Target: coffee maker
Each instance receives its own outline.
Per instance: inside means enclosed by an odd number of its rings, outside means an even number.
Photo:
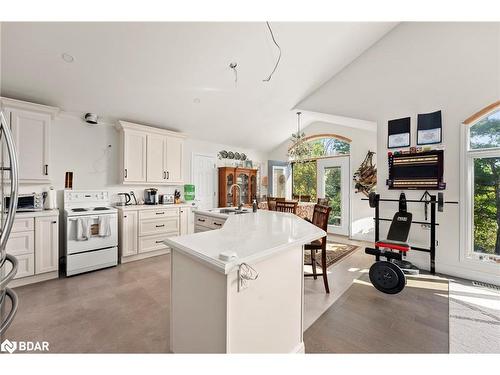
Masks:
[[[145,189],[144,202],[147,205],[154,205],[158,204],[158,189],[154,188],[147,188],[149,189]]]

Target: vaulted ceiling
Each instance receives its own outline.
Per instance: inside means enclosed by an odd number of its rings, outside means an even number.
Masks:
[[[123,119],[183,131],[196,138],[262,150],[268,150],[282,142],[296,127],[295,105],[346,66],[394,27],[395,23],[271,23],[275,37],[282,50],[281,60],[270,82],[263,82],[273,69],[278,53],[265,22],[239,23],[3,23],[1,37],[1,95],[56,106],[67,112],[95,112],[109,121]],[[232,61],[237,63],[237,81],[229,65]],[[70,54],[75,60],[70,63],[63,60],[62,53]]]

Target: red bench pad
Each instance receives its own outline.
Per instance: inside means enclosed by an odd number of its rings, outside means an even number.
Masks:
[[[410,246],[403,244],[398,244],[387,242],[381,241],[379,241],[375,243],[376,247],[387,248],[395,250],[400,251],[406,252],[410,250]]]

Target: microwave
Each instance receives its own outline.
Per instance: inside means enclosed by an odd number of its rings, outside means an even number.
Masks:
[[[43,210],[43,201],[42,194],[36,193],[30,194],[23,194],[18,196],[17,212],[35,211],[39,211]],[[10,196],[5,196],[4,199],[4,203],[5,211],[7,211],[9,207],[10,201]]]

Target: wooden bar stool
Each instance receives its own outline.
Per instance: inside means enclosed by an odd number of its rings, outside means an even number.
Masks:
[[[327,274],[327,261],[326,254],[327,236],[303,246],[305,251],[311,251],[311,264],[313,273],[303,275],[306,277],[312,277],[317,280],[317,276],[322,276],[323,278],[326,293],[330,293],[329,288]],[[312,221],[305,219],[308,221],[322,229],[326,232],[328,225],[328,219],[332,208],[327,206],[316,204],[314,210]],[[316,259],[316,254],[318,250],[321,250],[321,263],[322,273],[318,274],[316,271],[317,260]]]

